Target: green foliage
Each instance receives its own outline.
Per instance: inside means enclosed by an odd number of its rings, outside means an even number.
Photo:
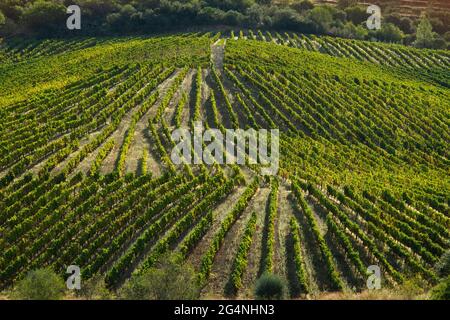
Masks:
[[[0,28],[4,23],[5,25],[6,19],[6,18],[2,12],[0,10]]]
[[[112,299],[113,295],[106,287],[104,280],[104,278],[98,275],[96,275],[91,278],[82,282],[81,289],[76,291],[76,295],[84,299],[91,300],[105,300]]]
[[[267,241],[265,249],[266,253],[264,264],[264,272],[273,273],[273,267],[275,240],[275,221],[277,217],[278,213],[278,191],[279,183],[277,179],[272,179],[271,190],[269,197],[268,209],[267,216]]]
[[[200,66],[197,69],[195,85],[195,103],[194,108],[193,123],[199,120],[201,115],[200,112],[201,108],[202,90],[202,70]]]
[[[226,235],[231,228],[247,206],[250,200],[256,192],[259,182],[256,176],[250,185],[249,185],[222,222],[219,231],[215,234],[211,244],[207,252],[203,256],[201,262],[201,267],[199,275],[199,279],[200,283],[204,284],[209,277],[214,259],[223,242]]]
[[[171,85],[165,94],[159,106],[158,107],[156,114],[153,119],[153,122],[156,123],[161,119],[165,110],[169,105],[171,101],[174,96],[189,70],[189,68],[185,67],[179,72],[173,81]]]
[[[351,22],[358,27],[367,19],[366,7],[358,4],[356,0],[340,0],[336,6],[326,5],[315,6],[311,0],[295,1],[278,1],[275,6],[271,0],[245,0],[209,1],[187,0],[161,1],[138,1],[126,0],[118,1],[96,0],[79,0],[75,2],[83,8],[82,30],[77,30],[77,34],[99,35],[149,33],[157,31],[184,30],[188,27],[211,25],[225,25],[237,27],[249,27],[269,29],[298,31],[298,32],[333,35],[346,24]],[[7,26],[3,29],[6,34],[41,35],[72,35],[74,31],[69,31],[65,26],[65,7],[60,0],[39,0],[28,4],[24,3],[8,2],[0,6],[8,20]],[[430,22],[435,30],[442,35],[449,31],[444,21],[448,21],[448,15],[438,11],[429,10]],[[415,33],[410,18],[402,18],[395,14],[384,17],[386,23],[391,23],[407,34]],[[378,33],[378,38],[389,42],[398,41],[398,33],[388,26],[383,35]],[[431,43],[434,48],[445,48],[444,40],[435,38]],[[339,36],[345,36],[349,32],[340,32]]]
[[[246,226],[237,251],[231,272],[230,281],[233,293],[237,292],[242,286],[242,277],[244,273],[248,263],[248,256],[251,246],[256,228],[257,214],[253,212],[249,221]]]
[[[447,250],[442,256],[435,266],[435,268],[436,272],[439,277],[444,278],[450,276],[450,250]]]
[[[328,7],[318,6],[308,12],[308,19],[315,24],[316,28],[316,32],[321,33],[326,33],[328,32],[333,21],[333,16],[331,11]]]
[[[355,25],[360,26],[368,20],[369,15],[367,12],[367,8],[362,6],[347,6],[344,11],[346,13],[347,19]]]
[[[337,31],[337,35],[338,35],[345,38],[363,40],[367,38],[368,34],[368,30],[365,28],[361,26],[356,26],[351,22],[347,22],[342,28]]]
[[[202,238],[210,228],[212,225],[214,216],[212,210],[207,214],[205,215],[193,229],[183,240],[179,247],[180,254],[185,258],[195,246]]]
[[[112,150],[116,142],[112,139],[106,142],[99,151],[91,167],[89,175],[93,176],[97,176],[99,173],[100,168],[103,161],[108,155]]]
[[[445,279],[435,287],[432,289],[430,298],[433,300],[450,300],[450,276],[449,276]]]
[[[186,106],[187,104],[188,106],[188,97],[186,93],[183,90],[182,95],[177,105],[174,117],[174,124],[176,128],[180,128],[181,127],[181,123],[183,111]]]
[[[38,0],[33,2],[32,4],[24,8],[23,13],[21,19],[28,30],[32,33],[39,32],[43,32],[47,34],[54,32],[61,33],[61,30],[64,30],[65,26],[66,9],[62,4],[55,1]]]
[[[285,298],[286,292],[286,286],[283,280],[278,276],[269,273],[265,273],[258,279],[255,285],[254,294],[257,299],[270,300],[280,300]]]
[[[19,299],[30,300],[58,300],[63,297],[65,290],[65,283],[61,278],[50,269],[44,268],[31,271],[21,280],[17,284],[14,291],[14,296]]]
[[[132,131],[145,114],[157,112],[157,108],[150,109],[156,98],[168,107],[182,84],[157,97],[154,89],[176,70],[207,68],[210,56],[210,45],[218,35],[184,34],[164,37],[98,38],[67,40],[37,40],[7,39],[1,45],[0,84],[1,125],[0,178],[0,272],[1,284],[6,286],[43,265],[51,265],[61,275],[66,265],[74,263],[82,266],[84,281],[102,272],[106,272],[106,283],[117,289],[129,274],[144,274],[155,267],[161,255],[176,249],[185,260],[217,221],[212,211],[244,179],[239,167],[201,166],[187,170],[172,166],[167,151],[173,145],[163,106],[157,123],[150,121],[144,133],[163,162],[161,176],[127,174],[124,169],[128,151],[133,148]],[[200,120],[204,108],[212,108],[204,115],[221,130],[220,112],[239,114],[239,123],[253,128],[280,128],[280,181],[295,181],[292,188],[305,215],[305,228],[310,228],[329,276],[327,288],[338,288],[339,276],[329,245],[331,240],[357,279],[364,278],[363,254],[381,266],[387,285],[403,282],[410,275],[422,277],[425,288],[447,273],[447,262],[432,268],[448,248],[449,233],[448,182],[446,178],[448,136],[446,123],[448,106],[448,53],[437,50],[420,50],[404,46],[284,32],[239,31],[239,40],[226,42],[224,73],[218,76],[224,90],[218,87],[204,107],[199,102],[195,109]],[[255,184],[223,219],[202,261],[203,282],[209,272],[228,232],[248,205],[256,189]],[[113,140],[121,144],[120,162],[121,174],[100,175],[98,170],[114,146]],[[269,199],[268,257],[277,249],[273,239],[276,202],[274,181]],[[291,225],[296,276],[303,283],[301,240],[297,226]],[[240,247],[235,276],[236,286],[244,269],[249,242],[248,236]],[[323,210],[323,225],[303,198],[304,194]],[[112,136],[123,123],[127,124],[122,133],[128,132],[122,139]],[[224,94],[230,96],[230,108],[218,108],[215,98],[225,107]],[[83,174],[87,159],[93,163],[87,178]],[[95,293],[96,283],[87,297],[101,297],[104,293]],[[198,88],[215,77],[211,72],[211,78],[198,80]],[[137,289],[137,295],[148,294]],[[340,12],[330,10],[333,17]],[[338,31],[333,22],[330,29]]]
[[[309,293],[309,286],[307,280],[307,275],[305,269],[304,261],[303,256],[301,251],[300,228],[298,223],[293,216],[290,221],[290,230],[292,235],[293,245],[293,254],[294,258],[295,268],[297,279],[300,289],[304,293]]]
[[[194,300],[199,298],[200,289],[196,282],[196,276],[194,270],[190,265],[183,263],[180,257],[175,255],[163,255],[155,267],[149,269],[143,274],[133,276],[125,284],[119,293],[120,298],[128,300]]]
[[[391,23],[383,23],[381,27],[381,29],[376,32],[376,36],[379,40],[387,42],[392,42],[397,43],[402,41],[404,37],[404,34],[398,27]]]
[[[386,15],[383,17],[383,21],[388,23],[392,23],[397,26],[406,34],[411,34],[415,32],[415,28],[413,24],[413,20],[407,17],[403,17],[398,14],[394,13],[393,13]]]
[[[296,198],[301,206],[302,210],[306,217],[321,251],[323,260],[327,267],[328,274],[333,290],[340,290],[344,288],[344,284],[338,272],[333,256],[324,239],[320,231],[311,209],[304,198],[301,192],[299,187],[294,183],[292,185]],[[313,193],[313,195],[317,196],[317,193]]]
[[[342,9],[348,8],[349,7],[353,7],[358,4],[358,1],[356,0],[338,0],[337,2],[337,6]]]
[[[142,175],[146,175],[148,170],[148,159],[149,155],[148,151],[144,149],[142,153],[142,157],[140,163],[140,174]]]
[[[238,129],[239,127],[238,117],[235,111],[234,110],[232,105],[229,99],[228,94],[225,89],[218,73],[215,67],[216,66],[211,65],[211,69],[217,86],[224,100],[232,123],[231,123],[234,129]]]
[[[436,38],[436,34],[433,30],[432,23],[431,25],[430,21],[426,15],[422,15],[421,19],[417,28],[416,37],[416,39],[414,43],[413,42],[414,46],[421,48],[432,48],[434,42]]]
[[[292,3],[291,6],[294,9],[299,13],[310,10],[314,8],[314,5],[312,1],[308,0],[303,0],[301,1]]]

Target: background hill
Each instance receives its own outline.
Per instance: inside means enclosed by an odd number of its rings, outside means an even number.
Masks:
[[[368,16],[366,12],[367,4],[358,1],[348,0],[339,1],[331,5],[318,4],[308,1],[232,0],[221,1],[215,0],[157,0],[151,1],[137,0],[76,0],[72,1],[58,0],[8,0],[0,2],[0,34],[8,37],[20,35],[31,37],[53,37],[96,36],[153,34],[170,31],[189,30],[210,30],[213,26],[223,30],[225,26],[237,28],[256,28],[269,30],[290,31],[308,34],[337,36],[347,38],[402,43],[419,47],[446,49],[450,40],[450,14],[446,1],[435,2],[428,6],[419,1],[401,2],[395,1],[383,2],[382,29],[377,31],[368,31],[366,24]],[[66,27],[66,7],[74,4],[80,6],[83,21],[81,30],[69,31]],[[423,27],[419,28],[419,23],[423,21]]]

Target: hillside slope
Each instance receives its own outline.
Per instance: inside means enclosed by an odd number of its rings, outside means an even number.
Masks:
[[[204,284],[203,297],[252,297],[253,282],[264,272],[273,272],[287,279],[291,297],[315,297],[324,292],[360,291],[366,289],[367,267],[374,264],[381,267],[383,286],[389,289],[412,278],[424,278],[426,288],[439,281],[433,266],[450,246],[449,173],[450,114],[449,53],[444,51],[419,50],[403,47],[289,34],[282,36],[248,31],[234,38],[211,34],[190,34],[151,38],[83,39],[68,41],[53,40],[7,43],[0,48],[0,142],[0,249],[0,286],[8,289],[29,270],[49,266],[64,276],[67,265],[80,265],[85,280],[100,273],[110,288],[117,289],[133,274],[145,272],[167,251],[177,251],[194,266]],[[263,177],[259,165],[174,165],[170,158],[174,143],[170,132],[177,127],[189,128],[198,120],[210,128],[280,129],[280,169],[276,177]],[[245,235],[251,235],[247,252],[240,248]],[[236,261],[248,261],[242,271],[236,269]]]

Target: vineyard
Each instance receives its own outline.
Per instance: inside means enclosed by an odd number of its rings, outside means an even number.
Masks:
[[[196,269],[204,298],[219,297],[252,298],[255,281],[264,273],[276,274],[286,281],[291,298],[317,297],[324,292],[366,291],[367,267],[374,265],[381,267],[383,287],[394,288],[419,277],[429,288],[440,282],[434,266],[450,248],[450,181],[449,177],[450,111],[450,52],[416,49],[403,46],[290,33],[247,30],[218,33],[194,33],[155,37],[85,38],[66,40],[35,40],[11,39],[0,43],[0,290],[11,288],[31,270],[49,266],[63,277],[69,264],[81,266],[83,281],[100,274],[109,289],[118,290],[131,277],[152,268],[164,253],[177,252]],[[200,119],[206,128],[280,129],[280,168],[277,176],[263,176],[258,165],[175,165],[170,156],[175,143],[170,133],[177,128],[192,128]]]

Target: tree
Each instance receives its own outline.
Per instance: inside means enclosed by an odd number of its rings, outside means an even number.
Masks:
[[[296,2],[291,5],[292,8],[298,12],[301,13],[305,11],[311,10],[314,8],[314,4],[310,1],[308,0],[304,0],[300,2]]]
[[[439,18],[431,17],[429,20],[432,26],[432,28],[437,34],[441,34],[441,35],[445,34],[447,27]]]
[[[352,6],[345,9],[345,12],[347,16],[347,19],[356,25],[359,25],[367,21],[369,15],[366,11],[366,8],[359,6]]]
[[[430,22],[426,15],[422,15],[420,22],[417,28],[416,35],[416,41],[413,43],[415,47],[422,48],[431,48],[436,37],[436,33],[433,32],[431,23]]]
[[[445,33],[444,38],[447,42],[450,42],[450,31],[449,31]]]
[[[200,288],[197,282],[196,274],[191,266],[184,264],[179,256],[174,256],[164,255],[156,266],[147,270],[144,274],[132,276],[123,287],[120,292],[120,297],[124,299],[139,300],[188,300],[197,299],[200,294]]]
[[[198,14],[198,22],[204,24],[213,24],[223,20],[225,16],[225,12],[217,8],[209,7],[205,7],[200,10]]]
[[[338,8],[343,9],[353,6],[354,6],[358,4],[358,1],[356,0],[338,0],[337,3]]]
[[[343,27],[338,30],[337,35],[341,37],[355,39],[363,40],[364,39],[368,36],[368,30],[365,28],[361,26],[356,26],[351,22],[347,22]]]
[[[376,36],[379,40],[387,42],[401,42],[404,37],[404,34],[398,27],[391,23],[383,23],[381,29],[376,32]]]
[[[0,26],[5,24],[6,20],[6,19],[2,12],[0,10]]]
[[[56,32],[60,33],[65,31],[66,25],[66,9],[63,4],[50,1],[39,0],[24,9],[21,20],[30,33],[47,33],[47,34]]]
[[[294,10],[286,7],[287,8],[282,8],[276,11],[273,16],[272,19],[272,26],[276,28],[281,29],[295,30],[301,21],[301,18],[299,14]]]
[[[321,7],[316,7],[308,12],[308,17],[310,21],[316,25],[316,31],[320,33],[327,33],[333,20],[333,17],[331,12],[330,9],[324,6],[319,6]]]
[[[130,4],[126,4],[120,8],[119,12],[109,14],[106,18],[108,24],[113,31],[132,31],[138,29],[141,24],[143,17],[142,13],[138,11],[135,7]]]
[[[230,10],[226,12],[224,18],[224,22],[228,25],[234,25],[238,26],[243,24],[245,18],[243,14],[235,10]]]
[[[404,33],[409,34],[413,33],[414,31],[413,23],[411,19],[407,17],[403,17],[398,14],[399,13],[394,13],[386,15],[383,18],[383,22],[387,23],[391,23],[395,25],[401,29]]]
[[[14,291],[14,294],[17,298],[27,300],[58,300],[63,297],[65,290],[65,285],[63,280],[55,273],[50,269],[44,268],[31,271],[27,274],[25,278],[19,281]]]
[[[249,24],[255,27],[260,27],[264,24],[264,20],[266,15],[265,11],[265,7],[255,4],[247,10],[248,20]]]

